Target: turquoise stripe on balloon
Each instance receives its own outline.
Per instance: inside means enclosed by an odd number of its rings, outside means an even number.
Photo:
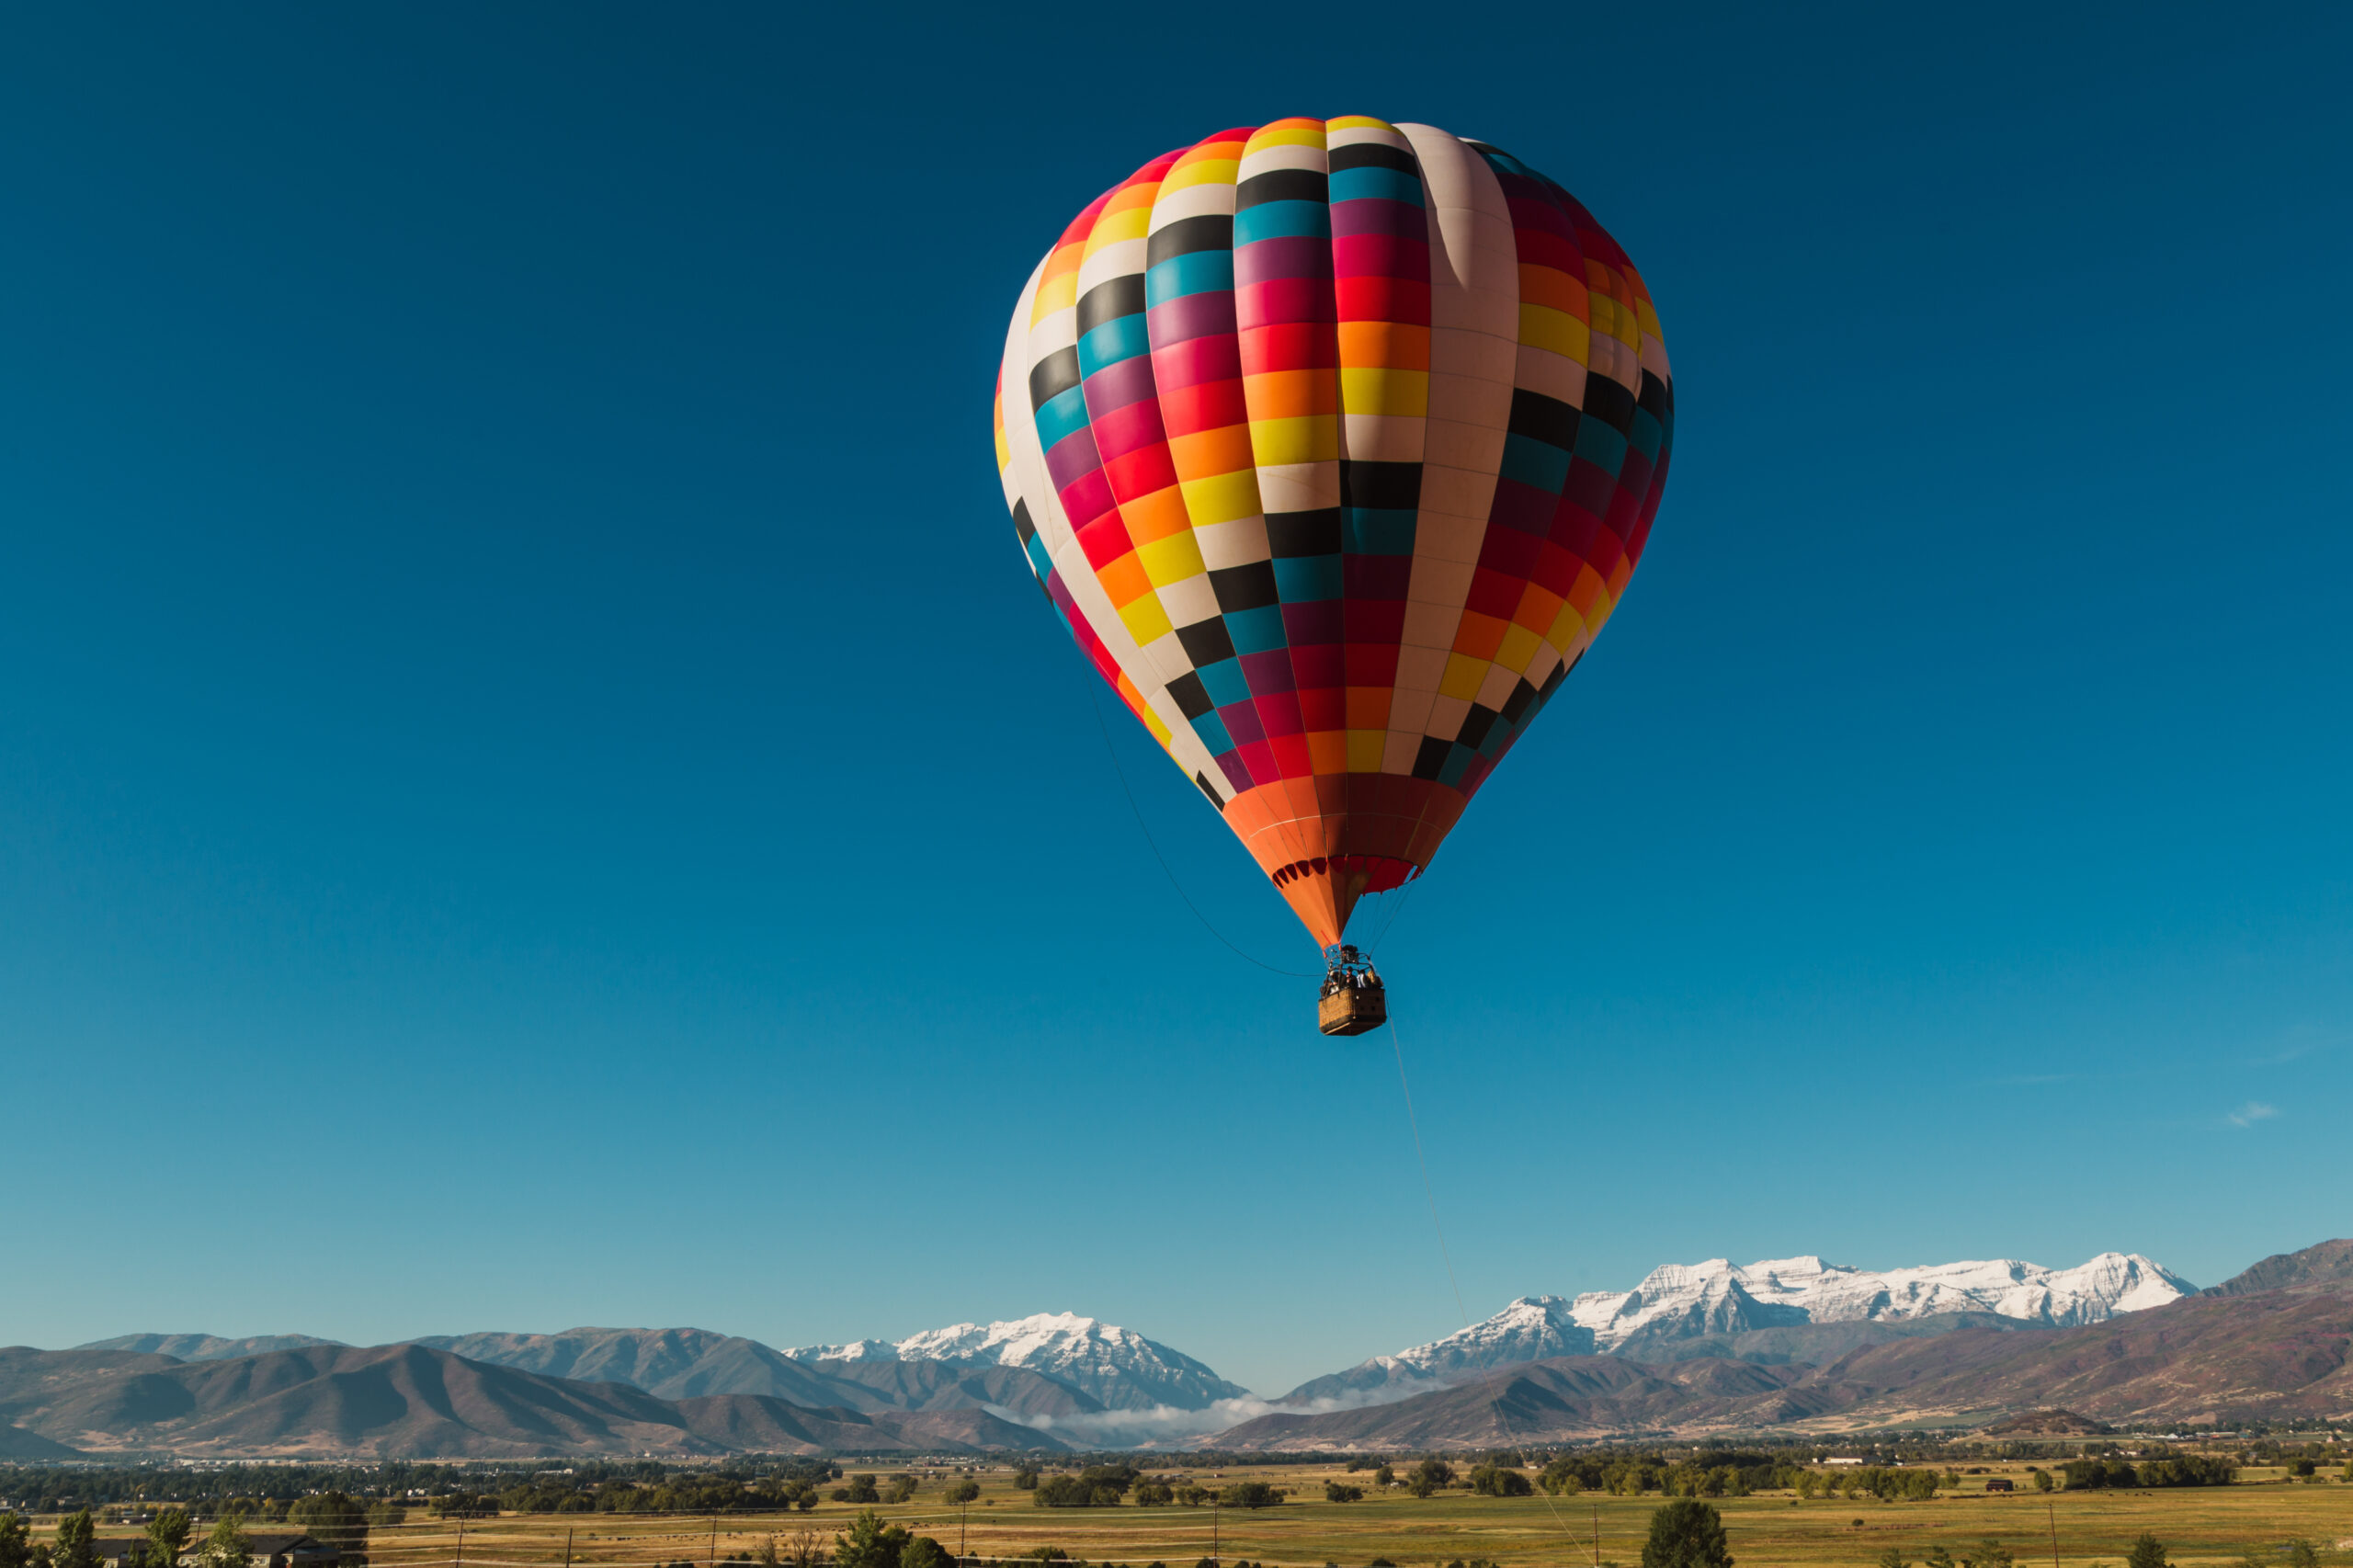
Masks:
[[[1190,253],[1166,260],[1146,270],[1147,306],[1198,293],[1232,290],[1233,287],[1233,259],[1230,250],[1213,250]]]
[[[1227,632],[1239,654],[1271,652],[1288,645],[1287,631],[1283,623],[1280,608],[1279,604],[1246,610],[1228,611],[1222,616]]]
[[[1331,202],[1336,205],[1348,199],[1390,199],[1418,207],[1424,206],[1424,193],[1419,180],[1403,171],[1377,166],[1366,166],[1334,172],[1329,177]]]
[[[1248,700],[1251,694],[1237,659],[1226,658],[1198,668],[1195,673],[1213,703],[1220,708]],[[1231,749],[1233,743],[1228,741],[1223,749]],[[1212,747],[1213,752],[1222,748]]]
[[[1628,444],[1626,438],[1601,419],[1589,417],[1581,421],[1576,440],[1575,455],[1596,464],[1614,477],[1620,472]]]
[[[1548,443],[1517,433],[1507,434],[1500,471],[1502,476],[1558,495],[1565,484],[1572,454]]]
[[[1236,750],[1236,744],[1217,713],[1212,710],[1190,721],[1191,728],[1212,756],[1220,756]]]
[[[1285,605],[1340,598],[1343,583],[1340,556],[1335,555],[1277,558],[1272,563],[1279,596]]]
[[[1417,527],[1417,513],[1409,511],[1348,507],[1343,511],[1343,551],[1348,554],[1412,556]]]
[[[1275,201],[1244,209],[1234,216],[1234,243],[1236,248],[1257,240],[1290,237],[1330,237],[1329,206],[1318,201]]]
[[[1104,323],[1080,337],[1077,349],[1083,377],[1091,377],[1099,369],[1150,351],[1145,315],[1140,312]]]
[[[1049,452],[1064,438],[1089,426],[1089,418],[1081,387],[1071,387],[1036,409],[1035,421],[1041,449]]]

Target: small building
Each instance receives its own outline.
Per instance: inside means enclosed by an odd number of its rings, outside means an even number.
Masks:
[[[338,1568],[341,1557],[340,1549],[301,1533],[261,1533],[247,1531],[246,1535],[254,1568]],[[134,1550],[147,1546],[144,1536],[98,1540],[94,1542],[102,1568],[130,1568]],[[202,1533],[198,1534],[178,1557],[179,1568],[197,1568],[204,1562]]]
[[[340,1548],[320,1542],[308,1534],[256,1534],[248,1536],[255,1568],[339,1568]]]
[[[2015,1489],[2013,1482],[2006,1478],[1992,1477],[1985,1482],[1985,1491],[1990,1494],[1995,1493],[2012,1493]]]

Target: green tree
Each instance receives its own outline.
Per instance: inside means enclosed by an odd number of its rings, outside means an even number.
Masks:
[[[368,1511],[364,1506],[337,1489],[297,1500],[290,1510],[289,1521],[324,1544],[337,1549],[346,1568],[367,1568]]]
[[[2317,1568],[2319,1560],[2317,1551],[2311,1541],[2302,1539],[2292,1539],[2284,1544],[2282,1551],[2288,1568]]]
[[[172,1568],[186,1549],[192,1533],[192,1524],[188,1514],[182,1508],[168,1507],[162,1510],[147,1525],[145,1531],[148,1562],[156,1568]]]
[[[1891,1545],[1883,1550],[1876,1560],[1877,1568],[1911,1568],[1901,1551],[1897,1546]]]
[[[2015,1555],[1997,1540],[1988,1537],[1964,1558],[1964,1568],[2013,1568]]]
[[[1454,1470],[1447,1462],[1435,1459],[1425,1459],[1415,1468],[1407,1481],[1407,1490],[1416,1498],[1427,1498],[1436,1491],[1451,1483],[1454,1479]]]
[[[95,1523],[91,1511],[85,1508],[61,1518],[55,1538],[51,1544],[51,1561],[55,1568],[99,1568],[99,1560],[95,1542]]]
[[[1324,1494],[1326,1502],[1338,1503],[1351,1503],[1361,1500],[1364,1494],[1362,1488],[1328,1479],[1324,1484]]]
[[[1085,1507],[1093,1505],[1093,1490],[1077,1476],[1057,1474],[1042,1478],[1033,1492],[1033,1505],[1040,1507]]]
[[[933,1537],[918,1536],[907,1541],[901,1551],[898,1568],[949,1568],[952,1559],[943,1547]]]
[[[405,1522],[406,1511],[402,1506],[385,1499],[371,1505],[367,1513],[368,1523],[372,1527],[381,1528],[397,1527]]]
[[[2165,1556],[2165,1548],[2154,1535],[2144,1532],[2133,1543],[2126,1558],[2127,1568],[2172,1568]]]
[[[1665,1504],[1652,1515],[1648,1537],[1642,1552],[1642,1568],[1733,1568],[1726,1536],[1718,1509],[1694,1498],[1678,1498]]]
[[[28,1522],[22,1516],[10,1512],[0,1514],[0,1568],[28,1568],[32,1552]]]
[[[1022,1490],[1034,1490],[1040,1483],[1040,1472],[1034,1469],[1026,1468],[1017,1471],[1014,1480],[1015,1488]]]
[[[1253,1509],[1281,1505],[1286,1494],[1267,1483],[1244,1480],[1225,1488],[1221,1499],[1225,1506]]]
[[[1946,1547],[1939,1543],[1932,1546],[1925,1555],[1922,1568],[1955,1568],[1954,1560]]]
[[[2040,1493],[2049,1493],[2054,1489],[2054,1480],[2051,1471],[2038,1467],[2031,1470],[2030,1473],[2034,1489]]]
[[[967,1479],[953,1484],[945,1494],[948,1502],[961,1506],[967,1505],[980,1496],[981,1485],[975,1481]]]
[[[832,1560],[836,1568],[901,1568],[901,1557],[910,1539],[907,1531],[896,1526],[886,1526],[873,1508],[866,1508],[854,1518],[847,1531],[835,1537]]]
[[[1392,1466],[1385,1462],[1374,1470],[1372,1479],[1375,1485],[1385,1489],[1396,1483],[1395,1472]],[[2353,1465],[2347,1465],[2348,1479],[2353,1479]]]
[[[1495,1464],[1483,1464],[1471,1470],[1469,1480],[1473,1494],[1501,1497],[1529,1496],[1533,1494],[1533,1486],[1529,1477],[1519,1469]]]
[[[240,1516],[224,1514],[210,1535],[200,1555],[205,1568],[252,1568],[253,1558],[249,1540],[240,1528]]]

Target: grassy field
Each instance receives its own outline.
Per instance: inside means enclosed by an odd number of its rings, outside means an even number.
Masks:
[[[1324,1481],[1344,1477],[1336,1465],[1224,1471],[1292,1488],[1294,1501],[1257,1512],[1183,1507],[1039,1509],[1004,1470],[982,1472],[983,1499],[962,1511],[939,1500],[945,1481],[928,1471],[914,1501],[878,1510],[888,1519],[977,1556],[1010,1557],[1048,1546],[1092,1562],[1188,1568],[1213,1551],[1226,1565],[1244,1559],[1279,1568],[1363,1568],[1377,1557],[1411,1568],[1482,1556],[1513,1568],[1638,1563],[1647,1522],[1660,1497],[1484,1498],[1452,1490],[1421,1501],[1398,1494],[1340,1506],[1322,1501]],[[1967,1476],[1961,1494],[1913,1504],[1849,1499],[1797,1501],[1788,1493],[1718,1500],[1741,1568],[1869,1567],[1891,1545],[1915,1563],[1930,1545],[1942,1542],[1957,1558],[1990,1537],[2030,1568],[2055,1558],[2062,1568],[2119,1567],[2131,1541],[2144,1530],[2160,1538],[2177,1568],[2238,1563],[2243,1553],[2302,1537],[2321,1549],[2323,1562],[2353,1565],[2353,1485],[2287,1483],[2276,1471],[2250,1470],[2232,1487],[2036,1494],[2022,1466],[1993,1467],[2021,1488],[2012,1496],[1984,1493],[1984,1476]],[[419,1520],[372,1534],[372,1568],[627,1568],[677,1562],[702,1565],[813,1529],[826,1542],[858,1509],[829,1502],[810,1514],[720,1517],[715,1535],[708,1520],[608,1515],[516,1516],[465,1521]],[[1201,1470],[1194,1477],[1213,1485],[1220,1472]]]

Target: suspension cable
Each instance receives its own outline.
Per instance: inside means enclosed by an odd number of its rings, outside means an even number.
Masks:
[[[1262,961],[1230,940],[1203,914],[1185,892],[1158,846],[1142,813],[1118,756],[1096,692],[1089,682],[1089,699],[1109,760],[1142,835],[1178,898],[1210,934],[1243,960],[1268,971],[1293,978],[1314,979],[1319,977],[1312,971],[1294,971]]]

